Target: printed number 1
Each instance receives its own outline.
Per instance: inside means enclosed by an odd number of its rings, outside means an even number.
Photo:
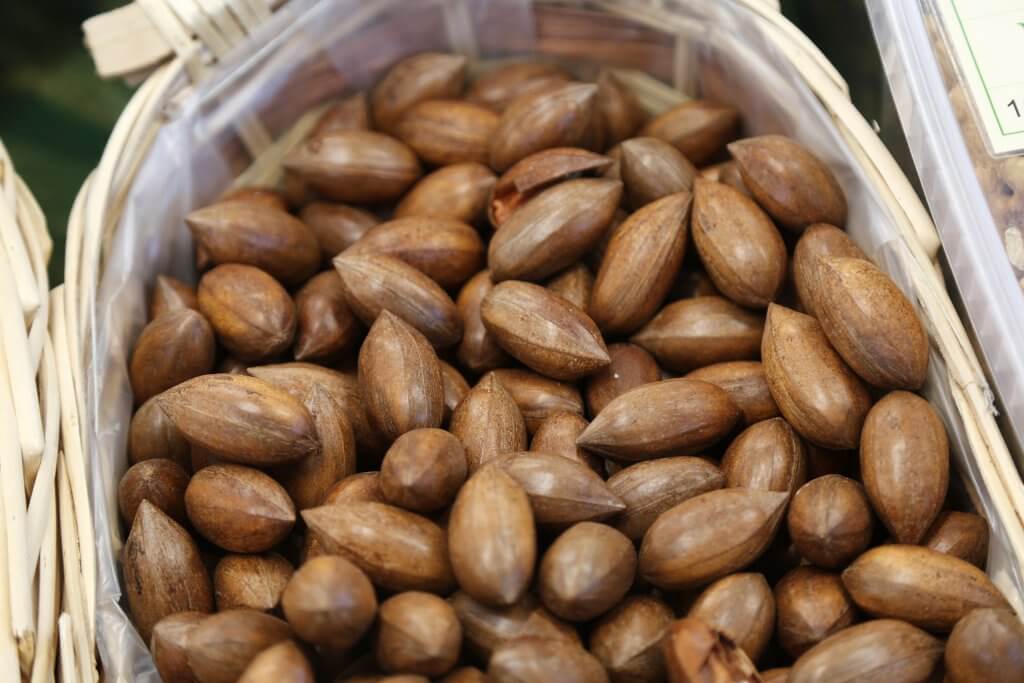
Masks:
[[[1017,103],[1015,99],[1009,102],[1007,106],[1013,109],[1016,115],[1019,119],[1021,117],[1021,113]]]

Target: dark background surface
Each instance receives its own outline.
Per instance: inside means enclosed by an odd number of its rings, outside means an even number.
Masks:
[[[131,94],[131,89],[119,81],[103,81],[96,77],[89,54],[82,43],[81,22],[92,15],[123,4],[123,0],[7,0],[0,4],[0,137],[7,146],[17,168],[46,213],[55,248],[50,267],[51,285],[61,282],[63,270],[63,239],[67,218],[79,187],[98,161],[112,127]],[[869,121],[877,121],[883,140],[912,176],[912,167],[871,32],[863,0],[783,0],[783,12],[817,44],[850,84],[853,101]]]

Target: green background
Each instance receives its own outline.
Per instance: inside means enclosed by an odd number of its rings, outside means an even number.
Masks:
[[[110,131],[132,91],[120,81],[102,81],[96,77],[87,51],[82,43],[81,22],[92,15],[124,4],[118,0],[8,0],[0,3],[0,137],[7,146],[20,175],[26,180],[45,212],[56,245],[50,267],[51,285],[63,280],[63,238],[68,215],[79,187],[98,161]],[[906,169],[912,169],[888,90],[862,0],[786,0],[782,3],[784,13],[817,43],[850,84],[853,100],[868,119],[877,121],[883,138]]]

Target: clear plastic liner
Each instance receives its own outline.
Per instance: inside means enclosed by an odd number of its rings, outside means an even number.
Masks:
[[[607,49],[551,39],[550,30],[571,30],[573,11],[516,0],[466,0],[462,2],[387,2],[291,0],[254,39],[218,66],[215,75],[174,104],[127,196],[123,218],[109,247],[95,310],[96,350],[87,369],[86,395],[99,399],[88,404],[88,446],[99,564],[97,641],[108,680],[148,682],[159,681],[146,647],[132,625],[122,601],[117,558],[124,540],[116,503],[117,482],[127,465],[125,447],[132,406],[127,367],[132,346],[145,322],[145,292],[157,274],[168,273],[195,282],[192,245],[183,216],[221,194],[249,162],[236,130],[249,118],[259,120],[274,137],[280,135],[308,108],[372,84],[386,67],[403,56],[427,50],[451,50],[482,58],[538,53],[578,61],[589,54],[604,66],[637,68],[697,90],[692,94],[733,104],[743,113],[746,134],[781,133],[794,137],[820,155],[835,172],[849,199],[849,232],[857,242],[914,300],[914,292],[901,264],[910,258],[889,216],[828,115],[781,52],[763,32],[754,12],[736,0],[696,0],[664,2],[680,19],[662,36],[645,27],[608,29],[617,36],[644,38],[647,49]],[[971,459],[964,457],[965,431],[951,399],[942,360],[933,355],[926,395],[942,413],[971,497],[985,515],[989,506]],[[989,571],[1017,603],[1024,584],[998,527],[992,529]],[[561,11],[559,22],[536,25],[534,12]]]
[[[956,64],[937,15],[935,0],[867,0],[868,10],[893,96],[935,224],[973,331],[1001,402],[1008,441],[1020,468],[1024,468],[1024,353],[1019,349],[1024,336],[1024,155],[995,157],[988,150],[967,93],[960,65]]]

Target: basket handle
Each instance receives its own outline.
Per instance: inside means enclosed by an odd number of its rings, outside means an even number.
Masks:
[[[98,74],[104,78],[124,77],[133,81],[139,80],[175,53],[184,60],[187,71],[194,81],[198,79],[214,59],[224,55],[270,17],[286,0],[135,0],[129,4],[91,18],[83,23],[86,44],[92,55]]]

